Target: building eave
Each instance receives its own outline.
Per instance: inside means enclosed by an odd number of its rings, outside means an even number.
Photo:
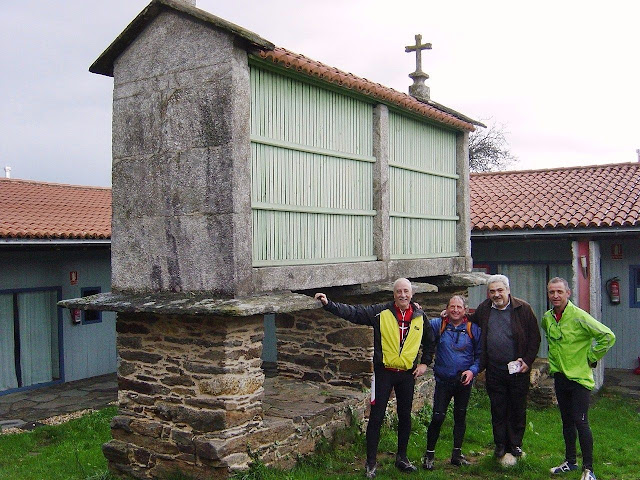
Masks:
[[[55,247],[68,246],[80,246],[84,247],[97,246],[111,246],[111,239],[51,239],[13,238],[9,239],[5,238],[0,238],[0,248],[5,247],[14,247],[45,246]]]
[[[640,226],[627,226],[623,227],[607,227],[572,229],[543,229],[521,230],[496,230],[472,231],[471,236],[472,240],[485,239],[507,239],[511,238],[516,239],[546,238],[553,237],[564,238],[587,237],[598,237],[623,236],[635,234],[640,234]]]

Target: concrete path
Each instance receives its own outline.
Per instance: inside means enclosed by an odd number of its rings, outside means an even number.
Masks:
[[[22,428],[29,428],[37,425],[40,420],[85,409],[100,409],[117,400],[117,388],[116,373],[60,384],[42,388],[18,392],[0,396],[0,429],[13,427]]]
[[[633,370],[619,369],[605,369],[604,386],[607,390],[611,391],[640,400],[640,375],[634,375]]]

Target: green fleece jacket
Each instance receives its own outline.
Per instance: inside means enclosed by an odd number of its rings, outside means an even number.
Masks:
[[[559,322],[556,321],[553,309],[546,312],[542,319],[542,328],[546,335],[549,347],[548,357],[551,374],[561,372],[569,379],[580,384],[591,391],[595,384],[591,366],[604,356],[615,342],[615,335],[609,328],[596,320],[590,314],[579,308],[569,301],[563,312]]]

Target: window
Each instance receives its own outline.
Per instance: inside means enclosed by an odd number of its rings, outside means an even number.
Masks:
[[[58,286],[41,288],[9,290],[0,290],[0,391],[4,391],[61,380],[62,345],[61,328],[61,313],[57,303],[61,298],[61,290]]]
[[[640,308],[640,265],[630,265],[630,291],[629,308]]]
[[[101,311],[91,310],[82,310],[82,324],[88,324],[97,323],[102,322]],[[87,287],[81,289],[81,296],[84,297],[94,295],[101,293],[101,287]]]

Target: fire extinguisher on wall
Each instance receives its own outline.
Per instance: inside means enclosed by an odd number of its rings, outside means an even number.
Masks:
[[[609,298],[609,302],[613,305],[616,305],[620,303],[620,282],[618,277],[614,277],[606,281],[605,286]]]

